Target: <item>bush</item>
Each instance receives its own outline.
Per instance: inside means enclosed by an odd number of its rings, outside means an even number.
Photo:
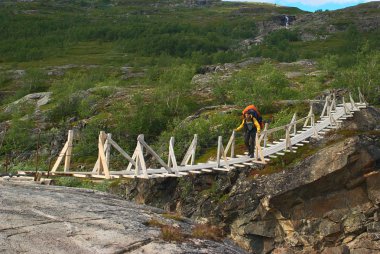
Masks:
[[[206,239],[216,241],[221,241],[223,236],[223,230],[218,227],[212,225],[204,224],[196,224],[192,231],[192,237],[193,237],[201,239]]]

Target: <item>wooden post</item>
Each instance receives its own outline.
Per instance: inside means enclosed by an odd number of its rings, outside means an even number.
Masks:
[[[356,106],[352,96],[351,91],[349,94],[351,106],[351,111],[357,111],[358,109]]]
[[[328,110],[328,115],[330,123],[330,126],[337,126],[337,123],[332,113],[333,105],[334,104],[331,104]]]
[[[222,141],[222,136],[219,136],[218,139],[217,155],[217,167],[220,167],[220,157],[221,153]]]
[[[348,107],[347,106],[345,102],[345,98],[343,96],[342,98],[342,103],[344,108],[345,114],[345,116],[352,116],[352,114]]]
[[[72,154],[73,138],[73,130],[69,130],[68,135],[68,145],[65,158],[64,168],[64,172],[68,172],[70,168],[71,158]]]
[[[137,150],[136,162],[135,175],[138,176],[140,172],[139,171],[141,170],[145,178],[149,178],[148,175],[145,161],[144,156],[143,146],[140,141],[144,141],[144,135],[142,134],[140,134],[137,139],[137,143],[136,152]]]
[[[68,133],[68,138],[64,146],[59,154],[57,159],[51,171],[52,172],[56,172],[64,157],[65,157],[64,172],[68,172],[70,168],[71,158],[72,154],[73,136],[73,130],[69,130]]]
[[[265,161],[262,151],[260,141],[258,137],[258,135],[256,132],[255,141],[255,158],[256,162],[264,163],[265,165]],[[260,158],[260,162],[259,160]]]
[[[104,145],[107,138],[107,136],[105,132],[103,131],[101,131],[99,135],[98,144],[98,157],[99,163],[98,174],[104,173],[106,179],[110,179],[110,174],[106,159],[105,153],[105,149]]]
[[[329,97],[331,96],[326,96],[325,103],[324,107],[320,116],[322,119],[323,115],[324,117],[326,112],[327,111],[329,106],[329,102],[330,98]]]
[[[311,126],[313,129],[313,136],[314,138],[318,138],[319,136],[315,126],[315,116],[313,113],[311,116]]]
[[[296,122],[295,124],[296,120],[296,114],[295,112],[290,123],[291,124],[290,129],[291,131],[292,127],[294,129],[293,134],[296,135]]]
[[[191,159],[191,165],[194,165],[195,157],[197,142],[198,135],[196,134],[194,134],[194,137],[183,159],[180,165],[183,166],[188,165],[188,164]]]
[[[130,160],[130,162],[127,167],[126,171],[131,171],[133,165],[136,169],[138,166],[137,162],[136,164],[137,155],[138,153],[137,146],[137,144],[134,152],[132,156],[132,161],[136,162],[135,163],[133,164]]]
[[[219,136],[218,139],[217,156],[217,169],[220,168],[221,163],[220,165],[221,156],[225,162],[226,166],[226,167],[228,170],[230,169],[228,161],[226,154],[227,152],[224,148],[222,141],[222,136]]]
[[[58,168],[63,158],[66,153],[68,146],[68,141],[67,141],[64,146],[60,153],[59,154],[59,155],[51,171],[52,172],[56,172],[56,171]]]
[[[112,135],[113,134],[108,133],[106,137],[105,145],[105,149],[106,155],[105,153],[106,162],[109,169],[110,163],[110,159],[111,145],[109,141],[110,139],[111,141]]]
[[[292,148],[290,136],[290,132],[292,125],[286,125],[285,128],[286,133],[285,136],[285,149],[289,149],[291,152]]]
[[[235,151],[234,152],[235,148],[235,131],[233,131],[231,136],[226,146],[224,155],[227,156],[228,151],[231,149],[230,156],[232,158],[233,158],[235,154],[234,155]]]
[[[359,102],[361,105],[367,106],[368,104],[365,99],[365,98],[360,89],[360,87],[358,87]]]
[[[335,112],[336,110],[336,95],[335,91],[332,95],[333,98],[331,104],[331,111]]]
[[[174,149],[174,137],[171,137],[169,144],[169,150],[168,163],[168,167],[171,167],[171,164],[173,164],[173,168],[176,175],[179,176],[179,173],[176,159]]]
[[[234,130],[232,133],[232,137],[231,148],[230,157],[233,158],[235,157],[235,138],[236,134]]]
[[[264,148],[266,148],[268,140],[267,133],[268,128],[269,124],[267,123],[265,123],[264,130],[261,135],[264,135],[264,145],[263,143]]]
[[[313,111],[313,107],[311,103],[310,108],[310,109],[307,117],[303,126],[303,127],[307,127],[308,125],[309,119],[310,121],[310,126],[313,126],[311,122],[312,122],[312,116],[314,116]]]

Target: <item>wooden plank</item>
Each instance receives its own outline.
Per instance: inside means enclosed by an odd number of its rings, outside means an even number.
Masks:
[[[212,172],[214,170],[208,169],[201,169],[201,171],[206,172]]]
[[[285,155],[285,153],[279,152],[277,152],[276,155],[281,155],[281,156]]]
[[[222,168],[213,168],[213,170],[227,172],[231,171],[229,170],[231,169]]]
[[[192,170],[187,172],[195,174],[200,174],[203,172],[200,171]]]
[[[300,147],[305,145],[301,143],[298,143],[294,145],[299,146],[300,146]]]
[[[172,173],[165,173],[164,175],[168,177],[177,177],[175,178],[181,177],[181,175],[177,175]]]
[[[246,165],[240,164],[233,164],[233,166],[241,168],[246,168]]]
[[[265,165],[266,163],[262,161],[259,161],[254,159],[252,160],[251,161],[257,164],[261,164]]]
[[[274,158],[274,159],[279,157],[274,155],[269,155],[269,158]]]

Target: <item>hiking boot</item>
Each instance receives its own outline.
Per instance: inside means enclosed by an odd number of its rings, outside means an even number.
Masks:
[[[254,158],[254,154],[250,154],[249,156],[250,158]]]

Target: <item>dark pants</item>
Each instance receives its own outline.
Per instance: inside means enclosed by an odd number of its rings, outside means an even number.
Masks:
[[[247,147],[248,153],[252,155],[254,154],[255,146],[256,130],[247,131],[249,130],[247,130],[244,135],[244,139],[246,147]]]

